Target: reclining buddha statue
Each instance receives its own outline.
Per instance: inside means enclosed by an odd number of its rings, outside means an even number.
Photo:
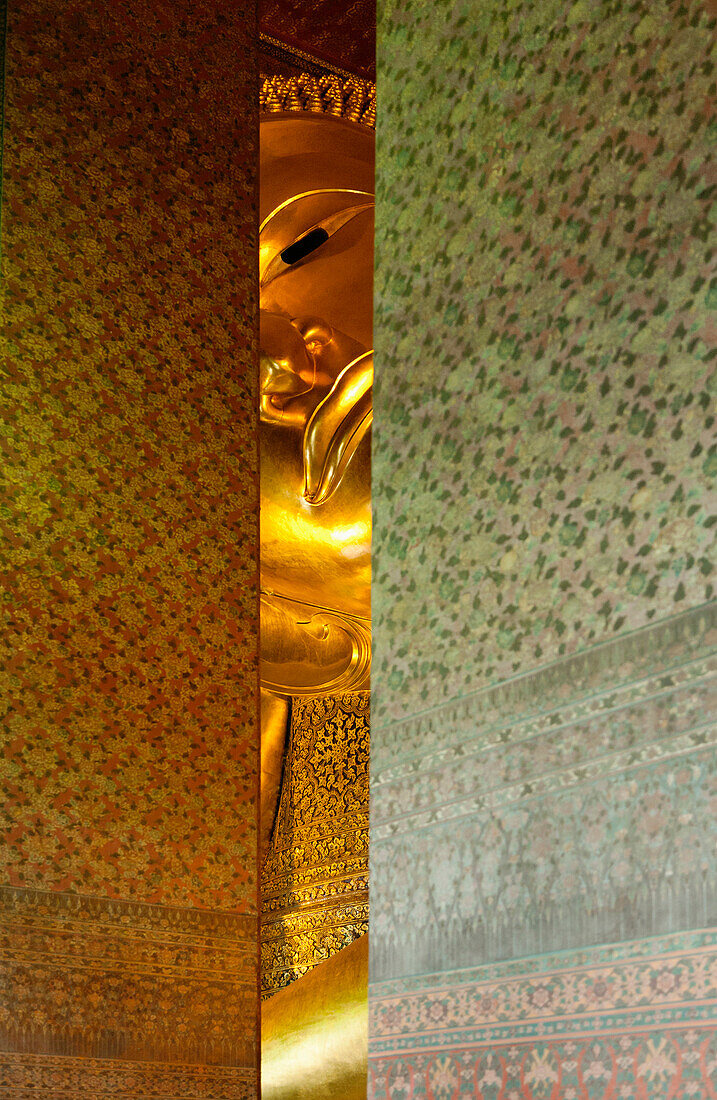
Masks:
[[[260,130],[260,285],[261,717],[262,981],[262,1097],[276,1099],[366,1096],[368,780],[368,693],[370,666],[370,558],[371,536],[370,433],[372,414],[373,102],[365,84],[304,77],[271,79],[263,85]]]

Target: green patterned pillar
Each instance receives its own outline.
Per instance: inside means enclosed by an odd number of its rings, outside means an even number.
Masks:
[[[716,1048],[717,1001],[708,974],[716,954],[717,870],[713,845],[715,762],[708,670],[714,627],[709,496],[716,470],[713,362],[717,292],[714,263],[714,10],[705,2],[610,3],[387,0],[379,6],[376,273],[371,840],[371,1088],[376,1100],[429,1097],[707,1097]]]

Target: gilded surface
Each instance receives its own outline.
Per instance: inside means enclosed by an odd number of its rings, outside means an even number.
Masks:
[[[308,73],[300,73],[296,75],[268,74],[262,77],[260,92],[260,108],[262,112],[303,111],[332,115],[373,127],[376,119],[376,89],[372,82],[353,77],[343,77],[333,74],[315,76]]]
[[[283,987],[366,932],[368,916],[368,811],[369,693],[361,693],[294,701],[281,797],[271,846],[264,865],[262,887],[262,987],[265,995]]]
[[[264,700],[262,812],[265,822],[273,821],[281,740],[278,698],[294,699],[279,807],[263,881],[263,989],[269,993],[295,979],[367,930],[368,774],[368,695],[370,660],[370,438],[373,374],[372,329],[373,133],[357,120],[374,108],[372,96],[360,83],[308,78],[264,83],[261,131],[260,273],[261,607],[261,677]]]
[[[372,419],[373,356],[372,351],[373,133],[367,126],[325,114],[313,114],[299,105],[295,112],[267,113],[262,117],[260,141],[261,167],[259,262],[260,288],[261,625],[261,677],[264,690],[286,696],[336,694],[367,688],[370,659],[370,430]]]
[[[264,82],[262,93],[259,271],[260,291],[261,607],[262,765],[262,818],[273,822],[281,751],[281,700],[291,699],[291,717],[278,808],[262,883],[262,991],[269,999],[263,1019],[263,1092],[266,1097],[353,1096],[365,1091],[367,1046],[368,799],[371,531],[370,435],[373,413],[373,148],[374,90],[359,81],[305,77]]]
[[[301,980],[278,992],[264,1003],[262,1010],[262,1100],[366,1100],[368,1029],[368,1007],[366,995],[368,964],[368,938],[364,936],[317,966]]]

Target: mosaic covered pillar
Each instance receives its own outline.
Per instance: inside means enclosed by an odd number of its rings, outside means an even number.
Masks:
[[[2,357],[2,533],[4,721],[0,803],[2,973],[0,977],[0,1093],[12,1100],[38,1095],[97,1098],[255,1097],[256,1093],[257,969],[257,484],[255,422],[256,83],[253,9],[216,3],[52,4],[42,0],[18,0],[9,10],[2,221],[5,302]]]
[[[717,877],[713,839],[716,766],[708,670],[714,631],[710,517],[715,472],[713,360],[715,285],[709,145],[714,128],[713,10],[708,3],[417,2],[379,5],[376,270],[371,804],[370,1033],[371,1096],[378,1098],[643,1098],[714,1095],[717,1011],[713,979]]]

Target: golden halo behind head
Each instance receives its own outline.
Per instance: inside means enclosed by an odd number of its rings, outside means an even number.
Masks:
[[[302,73],[297,76],[272,75],[261,77],[260,100],[260,111],[265,114],[287,112],[323,114],[342,118],[374,129],[376,116],[376,91],[374,83],[355,77],[344,78],[336,75],[314,76],[307,73]]]

